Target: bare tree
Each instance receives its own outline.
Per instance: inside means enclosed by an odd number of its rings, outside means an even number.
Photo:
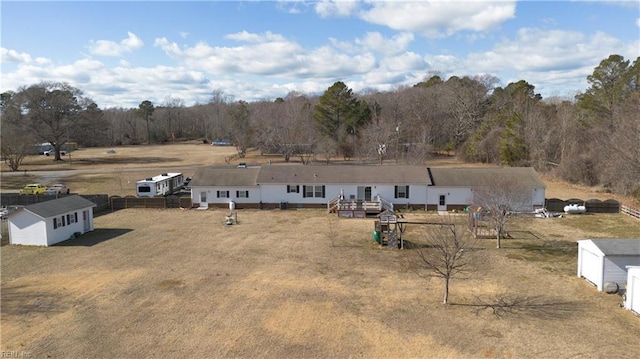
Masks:
[[[423,238],[410,245],[405,246],[409,250],[408,255],[409,265],[414,269],[418,276],[425,278],[442,278],[444,282],[444,295],[443,304],[449,304],[449,293],[450,283],[453,277],[465,271],[471,260],[470,252],[475,246],[475,239],[465,230],[463,225],[457,225],[453,222],[453,218],[443,218],[440,223],[428,226],[425,231]]]
[[[493,180],[492,183],[477,187],[473,189],[473,203],[475,207],[480,209],[483,215],[489,220],[496,232],[496,248],[501,248],[501,240],[504,236],[506,224],[510,218],[513,211],[532,210],[532,189],[525,185],[519,183],[517,178],[507,177],[498,177]]]

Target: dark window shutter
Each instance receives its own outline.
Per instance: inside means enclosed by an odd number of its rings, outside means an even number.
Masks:
[[[325,187],[323,184],[322,189],[322,198],[325,198]]]
[[[299,193],[299,185],[296,185],[296,193]]]
[[[408,200],[409,196],[409,187],[407,184],[406,189],[406,197]]]
[[[76,211],[74,214],[75,222],[78,222],[78,215]]]
[[[394,186],[394,193],[395,191],[394,195],[394,198],[398,198],[398,186]]]
[[[240,197],[239,196],[239,192],[241,192],[237,190],[236,193],[236,198]]]
[[[290,193],[290,187],[291,186],[287,185],[287,193]]]
[[[58,225],[57,220],[57,218],[53,218],[53,225],[54,229],[57,229]]]
[[[229,198],[229,191],[226,191],[226,198]]]
[[[308,187],[305,185],[303,185],[303,198],[305,198],[308,196],[306,195],[307,193],[306,189]]]

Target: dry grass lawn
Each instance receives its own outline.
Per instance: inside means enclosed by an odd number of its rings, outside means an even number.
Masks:
[[[640,357],[640,318],[619,307],[621,297],[600,293],[576,275],[577,239],[599,237],[640,237],[640,223],[622,215],[589,215],[552,219],[518,219],[510,222],[507,229],[513,238],[503,241],[504,249],[495,249],[493,240],[482,240],[469,274],[453,279],[450,297],[453,305],[442,306],[442,281],[420,279],[407,264],[414,252],[383,249],[372,241],[373,219],[341,219],[318,210],[239,210],[240,225],[223,226],[226,211],[128,209],[95,217],[95,231],[50,248],[7,246],[1,247],[1,350],[30,353],[32,357],[97,358],[221,357],[280,358],[535,358]],[[190,177],[198,166],[224,163],[236,149],[193,142],[160,146],[117,147],[114,154],[103,148],[73,151],[71,162],[54,163],[50,157],[32,156],[25,161],[26,173],[10,173],[2,166],[2,191],[15,191],[30,182],[66,182],[73,192],[134,195],[134,181],[163,172],[181,172]],[[608,194],[547,179],[547,197],[612,199]],[[247,159],[231,158],[229,166],[242,161],[251,164],[282,161],[277,157],[264,157],[252,152]],[[406,240],[419,240],[425,228],[409,225]],[[432,220],[435,215],[419,212],[405,213],[409,220]],[[495,312],[486,306],[501,302],[518,304]],[[434,161],[432,165],[456,165],[447,158]]]
[[[505,249],[494,249],[493,240],[482,241],[472,271],[463,278],[453,279],[450,307],[442,305],[442,282],[417,277],[405,261],[413,252],[380,248],[371,238],[373,219],[341,219],[318,210],[239,210],[239,225],[223,226],[225,211],[126,209],[95,218],[96,231],[50,248],[7,246],[2,247],[2,350],[26,351],[35,357],[102,358],[192,356],[196,357],[333,358],[511,358],[640,357],[640,318],[619,307],[620,297],[601,293],[575,275],[576,257],[575,239],[584,236],[608,236],[606,225],[640,238],[640,227],[621,215],[576,216],[564,219],[532,219],[515,221],[510,227],[514,239],[504,241]],[[531,305],[494,315],[492,310],[473,305],[496,302],[500,298],[523,301]],[[424,229],[411,225],[405,239],[416,239]],[[428,214],[418,212],[406,214],[409,220],[428,220]],[[591,232],[582,225],[589,221],[601,226],[599,232]]]

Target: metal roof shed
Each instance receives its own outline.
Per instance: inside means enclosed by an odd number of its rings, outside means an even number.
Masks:
[[[578,240],[578,266],[577,275],[584,278],[588,281],[596,286],[599,291],[603,291],[605,282],[615,282],[619,287],[623,287],[627,280],[627,266],[633,266],[640,265],[640,239],[586,239],[582,240]]]
[[[8,218],[10,244],[49,246],[66,240],[78,233],[82,234],[93,230],[93,208],[96,204],[82,197],[75,195],[29,205],[11,213]]]

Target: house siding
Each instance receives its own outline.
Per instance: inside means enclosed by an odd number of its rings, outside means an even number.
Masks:
[[[640,265],[640,256],[605,256],[603,264],[604,266],[604,276],[602,281],[602,285],[608,281],[616,282],[620,288],[623,288],[627,280],[627,275],[628,277],[626,266]]]
[[[47,236],[47,230],[45,222],[39,217],[31,213],[22,210],[20,213],[15,213],[9,222],[9,235],[11,244],[32,245],[41,245],[39,246],[47,245],[46,234]]]

